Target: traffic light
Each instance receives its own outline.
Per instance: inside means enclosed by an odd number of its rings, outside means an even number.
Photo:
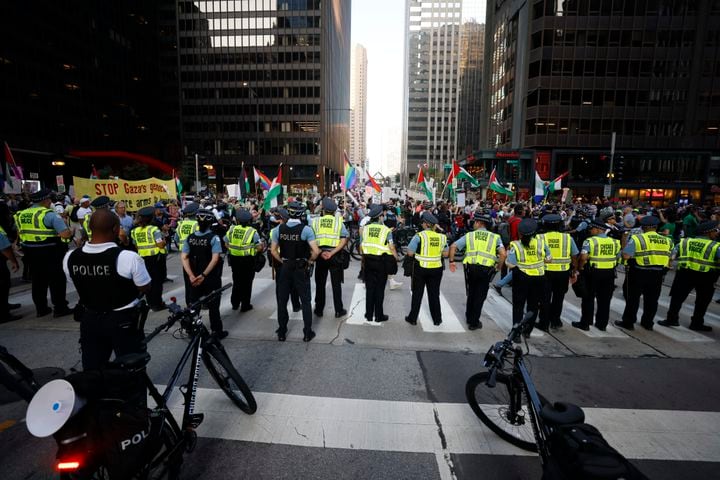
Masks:
[[[618,156],[616,159],[614,168],[615,178],[616,181],[619,182],[623,180],[624,166],[625,161],[624,156]]]

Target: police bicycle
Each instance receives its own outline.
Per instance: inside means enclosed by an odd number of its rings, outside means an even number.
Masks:
[[[203,422],[204,414],[195,412],[195,407],[201,360],[224,393],[245,413],[252,414],[257,410],[257,404],[251,391],[233,365],[220,341],[204,327],[200,314],[202,306],[219,296],[233,284],[229,284],[210,293],[183,309],[173,300],[169,306],[170,314],[169,319],[144,338],[146,344],[163,330],[167,331],[179,321],[181,330],[187,333],[189,342],[162,395],[144,370],[151,357],[147,352],[126,355],[115,360],[103,372],[84,372],[66,378],[73,385],[78,396],[86,398],[87,404],[54,435],[59,447],[56,467],[63,479],[178,479],[185,451],[190,453],[195,447],[197,435],[195,430]],[[167,404],[189,360],[191,362],[186,384],[179,388],[184,400],[183,416],[179,424]],[[149,410],[144,406],[146,390],[157,406]],[[138,391],[143,398],[138,402]]]
[[[539,454],[543,468],[543,480],[569,480],[604,479],[647,480],[647,478],[606,442],[596,427],[584,423],[585,415],[579,406],[561,402],[551,403],[536,390],[524,358],[523,348],[519,344],[521,336],[527,337],[535,313],[529,312],[513,327],[506,338],[490,347],[484,358],[484,366],[489,370],[472,375],[466,383],[466,398],[471,408],[484,425],[504,440],[522,449]]]
[[[0,383],[26,401],[29,402],[40,386],[36,380],[32,371],[13,355],[12,356],[4,346],[0,345]]]

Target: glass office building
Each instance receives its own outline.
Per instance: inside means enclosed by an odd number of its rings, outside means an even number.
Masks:
[[[616,132],[616,151],[614,157],[615,197],[652,201],[699,201],[710,196],[709,183],[717,183],[720,160],[720,1],[683,2],[672,0],[537,0],[493,2],[487,13],[486,50],[485,62],[489,65],[484,78],[487,87],[483,103],[488,115],[482,128],[484,146],[499,149],[535,149],[537,167],[551,177],[569,170],[569,185],[576,192],[591,196],[601,195],[608,176],[612,133]],[[520,185],[529,188],[534,174],[533,164],[522,164],[519,169]]]
[[[198,154],[216,168],[218,185],[236,182],[242,164],[259,166],[271,179],[280,164],[284,165],[283,178],[291,187],[305,190],[316,186],[322,192],[332,189],[342,169],[343,151],[349,149],[350,29],[350,0],[240,0],[236,1],[182,1],[178,3],[180,89],[184,151],[186,158]]]

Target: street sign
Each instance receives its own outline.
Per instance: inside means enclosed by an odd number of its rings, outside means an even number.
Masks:
[[[610,197],[611,195],[611,189],[612,189],[611,185],[606,185],[604,186],[603,195],[605,197]]]
[[[519,162],[519,160],[507,160],[507,164],[513,165],[517,165]]]
[[[56,183],[58,186],[63,185],[64,185],[64,176],[62,175],[56,175]]]
[[[35,180],[39,179],[39,174],[35,172],[30,172],[29,174],[29,178],[31,179],[35,179]]]

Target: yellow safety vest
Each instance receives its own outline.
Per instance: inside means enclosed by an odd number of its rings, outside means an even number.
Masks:
[[[442,255],[447,243],[447,239],[445,235],[429,230],[425,230],[418,233],[420,240],[420,252],[415,254],[415,258],[419,263],[420,267],[430,269],[442,267]]]
[[[518,240],[511,242],[515,249],[517,263],[517,267],[524,273],[530,276],[540,276],[544,275],[545,268],[545,264],[544,260],[545,256],[544,241],[542,235],[536,235],[530,242],[527,247],[523,245],[521,241]]]
[[[654,231],[632,236],[636,248],[634,257],[638,266],[645,266],[643,267],[654,266],[667,267],[669,263],[672,246],[670,240]]]
[[[327,215],[313,219],[312,226],[315,233],[316,240],[319,247],[330,247],[334,248],[338,246],[340,242],[341,229],[342,225],[340,218],[332,215]]]
[[[146,257],[160,254],[163,249],[157,246],[156,242],[154,239],[154,234],[160,229],[151,225],[141,227],[135,227],[131,232],[131,236],[137,247],[138,253],[141,257]]]
[[[465,234],[466,248],[466,252],[463,260],[463,264],[468,264],[492,267],[497,263],[497,250],[500,240],[500,236],[485,229],[478,229]]]
[[[54,228],[49,228],[44,225],[44,220],[45,216],[54,210],[39,206],[29,208],[16,213],[15,220],[21,242],[44,242],[51,239],[58,238],[58,234]]]
[[[86,214],[83,220],[83,228],[85,231],[88,238],[88,241],[92,240],[92,234],[91,230],[89,226],[89,221],[92,214],[88,213],[89,214]]]
[[[717,253],[720,243],[707,238],[683,238],[678,245],[678,267],[692,270],[700,272],[707,272],[720,269],[720,266],[716,260]]]
[[[256,231],[253,227],[236,225],[236,226],[231,227],[227,234],[228,240],[228,251],[231,256],[253,256],[256,251],[256,245],[252,242]]]
[[[591,266],[596,269],[612,269],[618,264],[618,255],[620,251],[620,244],[619,240],[606,237],[593,236],[588,239],[590,249],[588,253],[588,260]]]
[[[385,254],[392,254],[388,245],[388,237],[391,231],[387,226],[377,223],[371,223],[363,226],[362,241],[362,251],[364,255],[372,255],[379,256]]]
[[[570,235],[566,233],[554,231],[545,233],[543,236],[550,250],[552,258],[551,263],[546,264],[545,267],[547,271],[569,271],[571,264],[571,239]]]
[[[178,242],[180,250],[182,250],[184,243],[189,236],[193,233],[199,230],[199,226],[197,220],[186,219],[180,221],[177,226]]]

